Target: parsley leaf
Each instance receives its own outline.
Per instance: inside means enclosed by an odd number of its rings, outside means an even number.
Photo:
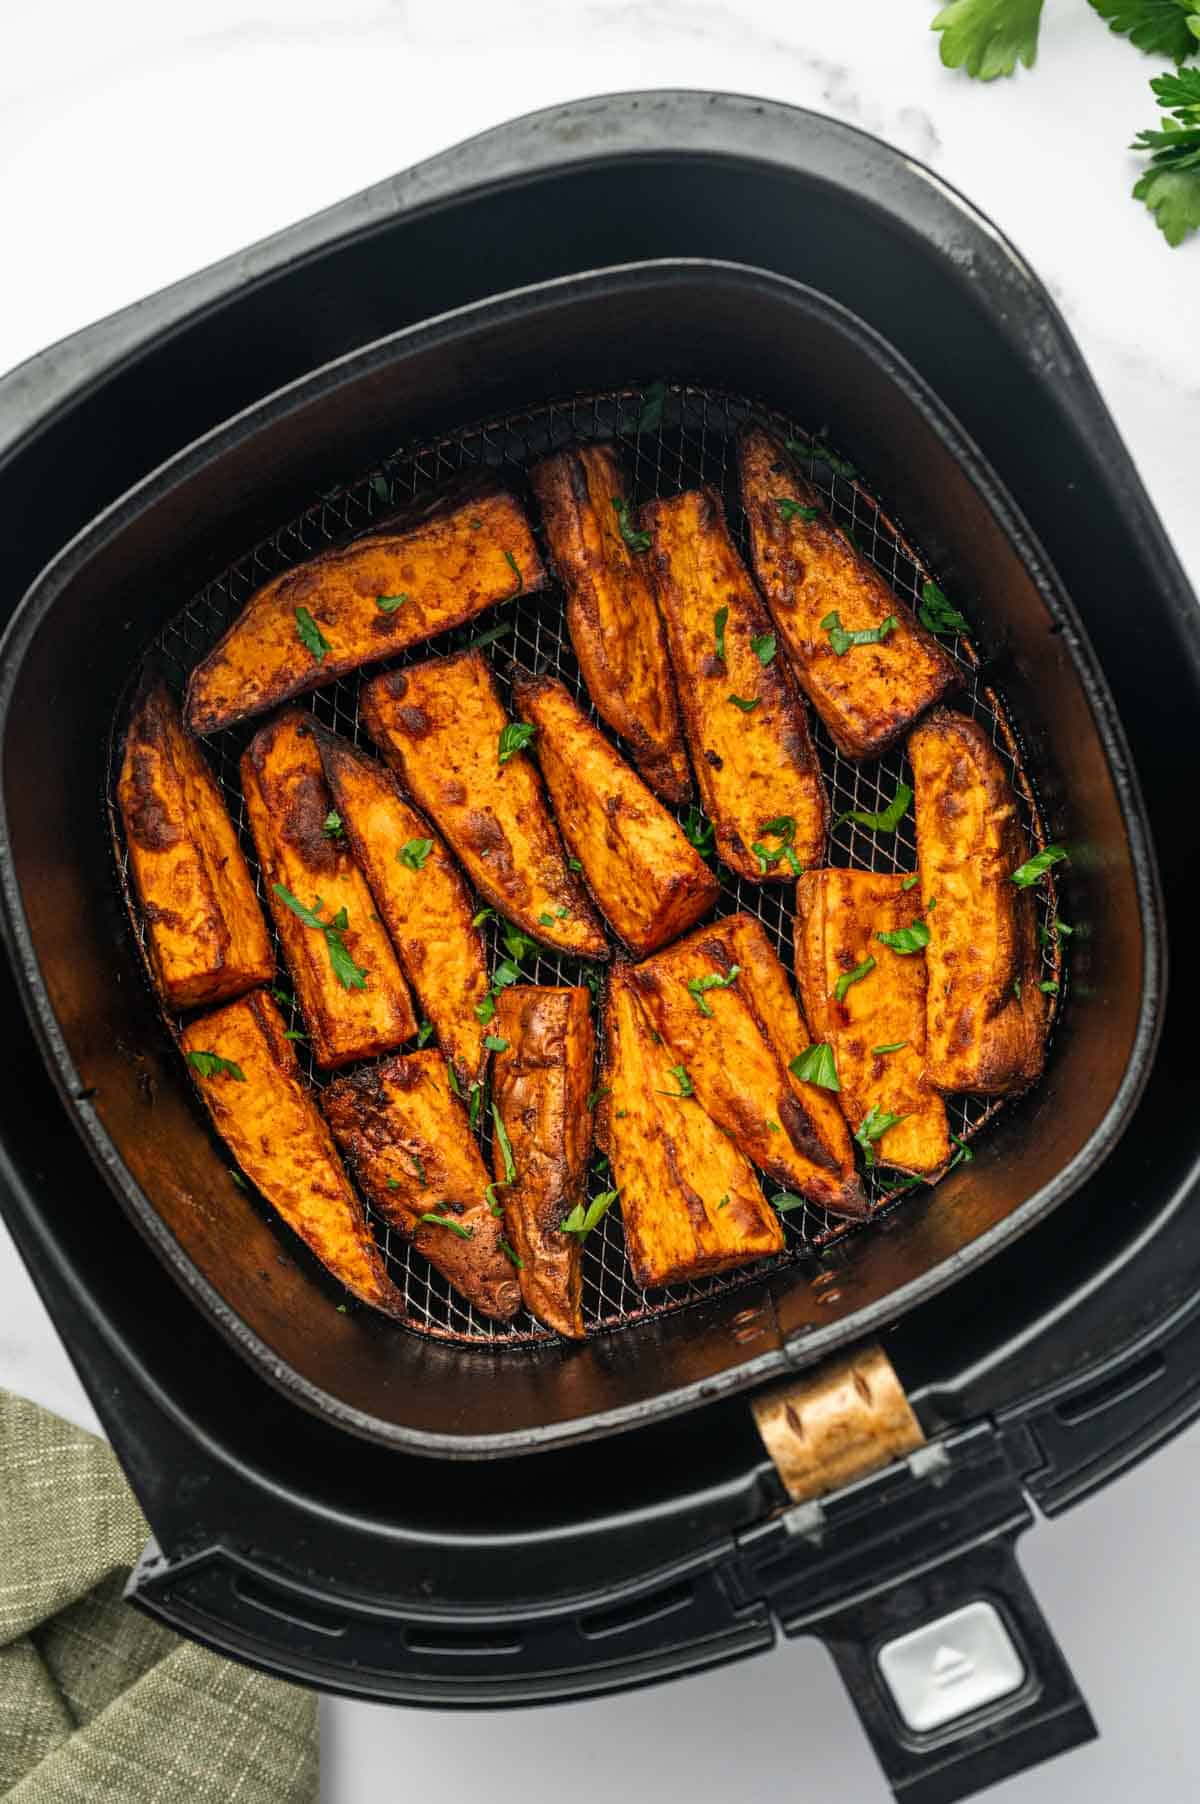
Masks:
[[[752,843],[751,850],[759,862],[760,873],[766,875],[772,866],[785,858],[794,876],[800,876],[804,868],[800,863],[792,847],[796,826],[794,817],[780,816],[763,823],[759,830],[761,834],[771,836],[780,840],[780,845],[775,848],[765,845],[761,839]]]
[[[848,631],[841,626],[839,611],[835,610],[825,616],[820,623],[822,629],[828,633],[832,650],[839,657],[844,656],[854,646],[883,643],[898,626],[898,618],[891,614],[875,627]]]
[[[749,642],[752,650],[764,667],[769,666],[776,655],[777,642],[775,633],[768,633],[761,635],[755,635],[751,637]]]
[[[367,971],[358,967],[345,946],[343,934],[348,925],[348,913],[344,906],[330,922],[320,920],[320,912],[324,906],[320,898],[315,898],[313,908],[308,910],[282,883],[275,882],[272,886],[274,892],[280,899],[307,927],[324,935],[332,970],[345,989],[365,989],[367,985]]]
[[[1190,0],[1089,0],[1089,4],[1108,23],[1110,31],[1126,37],[1144,53],[1168,56],[1178,63],[1185,61],[1197,48],[1189,28],[1187,14],[1191,7]]]
[[[821,461],[836,475],[840,475],[851,481],[857,474],[857,469],[850,461],[833,453],[823,441],[827,428],[823,428],[811,445],[805,448],[816,458]],[[789,449],[794,448],[791,441],[786,441]]]
[[[566,860],[568,869],[574,872],[579,872],[583,870],[583,866],[581,861],[577,857],[570,855]]]
[[[488,1184],[485,1188],[485,1200],[492,1215],[502,1220],[504,1211],[496,1193],[499,1189],[509,1187],[502,1182],[496,1181]]]
[[[513,622],[509,621],[500,623],[489,628],[468,640],[465,649],[470,650],[481,649],[491,644],[512,630]]]
[[[893,931],[878,931],[874,936],[876,940],[886,945],[899,954],[909,955],[923,950],[930,940],[930,930],[924,922],[915,919],[908,927]]]
[[[779,1192],[772,1196],[769,1200],[773,1208],[780,1213],[786,1213],[796,1209],[805,1207],[805,1199],[795,1193]]]
[[[516,721],[507,723],[499,735],[498,750],[498,760],[501,765],[505,764],[518,752],[526,748],[535,737],[536,728],[528,723]]]
[[[514,925],[506,922],[502,936],[503,943],[510,958],[518,961],[527,954],[537,952],[536,942]]]
[[[574,1235],[582,1242],[608,1211],[619,1194],[619,1187],[602,1193],[587,1206],[580,1202],[560,1224],[562,1231]]]
[[[965,67],[969,76],[984,81],[1014,74],[1018,62],[1031,69],[1036,59],[1042,0],[951,0],[932,19],[930,28],[941,33],[940,56],[944,65],[951,68]]]
[[[417,1219],[422,1223],[448,1228],[461,1238],[466,1239],[472,1238],[474,1233],[473,1227],[463,1225],[455,1220],[452,1216],[440,1214],[433,1212],[427,1212],[420,1215]]]
[[[411,839],[404,844],[396,854],[397,861],[411,870],[419,872],[423,867],[433,848],[433,840],[428,839]]]
[[[418,1048],[425,1046],[432,1037],[434,1030],[433,1023],[425,1018],[420,1022],[416,1040]]]
[[[1068,854],[1063,846],[1053,845],[1034,855],[1011,874],[1010,880],[1020,888],[1029,887],[1038,881],[1045,871],[1058,862],[1067,858]]]
[[[299,638],[317,662],[321,663],[332,648],[309,611],[303,607],[298,607],[294,610],[297,627],[297,634]]]
[[[913,792],[910,786],[899,782],[893,799],[884,810],[876,812],[857,810],[848,811],[837,818],[835,826],[847,821],[853,821],[876,831],[894,832],[908,811],[913,798]],[[913,885],[918,880],[914,876]]]
[[[1132,191],[1134,198],[1142,200],[1153,215],[1156,223],[1171,246],[1178,246],[1191,233],[1200,229],[1200,167],[1174,167],[1157,161],[1137,182]]]
[[[798,1079],[836,1092],[841,1090],[832,1047],[826,1043],[813,1043],[791,1060],[788,1070]]]
[[[862,1149],[867,1167],[874,1166],[876,1162],[875,1145],[891,1127],[908,1118],[908,1114],[894,1114],[880,1110],[876,1105],[872,1105],[852,1137]]]
[[[748,713],[758,706],[762,698],[758,697],[747,699],[731,693],[727,696],[728,701],[744,713]]]
[[[519,594],[523,591],[523,578],[515,557],[511,550],[506,548],[504,552],[504,557],[516,580],[516,588],[514,593]]]
[[[969,634],[971,629],[963,615],[955,609],[939,586],[930,580],[924,580],[922,587],[922,595],[918,610],[919,619],[926,629],[936,634]]]
[[[777,497],[773,499],[782,519],[786,522],[796,519],[809,523],[817,519],[820,513],[819,507],[807,505],[788,497]]]
[[[330,810],[322,824],[322,832],[327,837],[337,839],[345,839],[345,830],[340,815],[334,810]]]
[[[662,423],[664,407],[668,392],[666,383],[658,379],[646,389],[637,417],[631,419],[623,417],[618,426],[619,431],[636,435],[645,432],[657,431]]]
[[[686,987],[696,1002],[701,1015],[711,1018],[714,1012],[705,999],[705,993],[713,989],[731,987],[739,976],[741,967],[735,964],[731,966],[728,974],[724,976],[714,973],[688,980]]]
[[[631,523],[629,502],[623,498],[615,496],[612,499],[612,506],[616,514],[620,535],[627,547],[634,553],[644,553],[650,550],[652,539],[649,531],[637,529]]]
[[[876,962],[873,956],[869,956],[850,971],[844,973],[836,982],[834,992],[835,999],[840,1003],[844,1002],[846,994],[851,987],[866,978],[876,967]]]
[[[484,907],[473,916],[471,923],[472,927],[478,927],[484,923],[487,919],[495,917],[495,910],[490,907]]]
[[[901,890],[907,892],[914,888],[919,881],[919,873],[914,873],[903,881],[901,885]]]
[[[712,858],[714,850],[714,829],[697,806],[690,805],[683,826],[683,831],[689,843],[706,859]]]
[[[715,612],[713,618],[715,642],[715,657],[724,663],[726,657],[725,640],[725,633],[729,615],[729,608],[725,606]]]
[[[187,1059],[201,1077],[212,1078],[219,1076],[229,1076],[235,1081],[242,1083],[247,1081],[244,1073],[237,1063],[226,1059],[212,1051],[188,1051]]]
[[[960,1164],[974,1162],[975,1154],[969,1146],[955,1135],[951,1134],[950,1138],[957,1150],[949,1161],[946,1168],[948,1172]]]
[[[487,1050],[499,1053],[508,1049],[510,1044],[506,1039],[493,1035],[486,1035],[483,1040],[483,1045]]]
[[[306,1034],[298,1030],[293,1029],[285,1030],[284,1038],[294,1042],[306,1042],[307,1038]]]
[[[611,1087],[599,1087],[591,1089],[585,1100],[585,1109],[591,1112],[595,1107],[596,1103],[604,1097],[611,1094]]]
[[[516,1180],[517,1175],[511,1142],[497,1104],[493,1100],[491,1107],[495,1137],[502,1157],[504,1173],[504,1183],[511,1186]]]
[[[496,1010],[495,996],[490,990],[481,1001],[475,1005],[474,1011],[477,1021],[482,1025],[487,1026],[494,1017]]]
[[[498,1240],[498,1245],[514,1266],[519,1270],[524,1270],[524,1262],[506,1238],[500,1236]]]
[[[407,593],[401,592],[390,596],[376,595],[376,606],[382,613],[391,614],[410,601]]]
[[[685,1065],[679,1064],[668,1069],[668,1076],[674,1079],[679,1088],[675,1090],[658,1089],[655,1093],[670,1097],[688,1098],[694,1095],[694,1089]]]
[[[1045,980],[1038,983],[1038,988],[1041,992],[1052,995],[1058,995],[1060,990],[1060,986],[1058,982],[1053,980]]]
[[[728,1192],[721,1197],[716,1206],[718,1211],[722,1210],[728,1206],[731,1200]]]
[[[883,1044],[875,1046],[870,1049],[872,1056],[881,1056],[893,1053],[903,1049],[909,1045],[908,1040],[901,1042]]]

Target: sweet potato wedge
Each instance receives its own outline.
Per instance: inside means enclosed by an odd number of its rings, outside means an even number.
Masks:
[[[786,660],[775,653],[770,619],[730,538],[718,493],[708,488],[649,503],[642,513],[651,533],[656,582],[688,740],[704,806],[714,828],[717,857],[740,875],[757,882],[781,880],[822,857],[828,809],[803,703]],[[778,832],[767,832],[768,824],[786,821],[790,857],[785,857]]]
[[[283,1018],[270,997],[260,990],[187,1023],[180,1042],[198,1089],[216,1127],[242,1170],[293,1231],[305,1241],[322,1264],[360,1300],[396,1317],[405,1315],[404,1299],[392,1283],[311,1091],[303,1082],[292,1043],[285,1038]],[[235,1068],[207,1074],[203,1054],[213,1054]]]
[[[474,903],[443,842],[426,820],[401,794],[394,774],[335,735],[318,727],[314,732],[326,780],[358,866],[366,878],[406,974],[435,1030],[442,1052],[454,1062],[464,1089],[481,1077],[487,1056],[483,1043],[485,1030],[476,1013],[490,988],[485,948],[479,929],[472,925]]]
[[[396,1048],[418,1028],[408,989],[366,881],[355,860],[349,841],[324,831],[333,803],[324,775],[310,717],[291,710],[258,731],[243,756],[240,769],[246,808],[274,917],[317,1063],[328,1069]],[[315,921],[308,924],[296,909],[309,910]]]
[[[829,517],[821,495],[800,473],[781,442],[755,426],[742,433],[739,450],[741,493],[749,525],[754,572],[796,676],[838,747],[854,760],[876,756],[902,735],[920,713],[940,699],[958,679],[954,661]],[[847,633],[877,628],[890,618],[896,625],[880,642],[852,645],[839,656],[825,622],[832,613]]]
[[[582,710],[561,681],[545,676],[517,678],[512,689],[516,713],[538,729],[534,748],[566,848],[578,859],[594,899],[616,934],[638,955],[646,954],[679,935],[715,906],[719,888],[717,880],[668,812]]]
[[[692,787],[666,645],[646,556],[631,549],[620,530],[619,508],[628,508],[628,492],[618,458],[609,446],[581,445],[558,451],[530,469],[530,480],[538,501],[552,557],[565,590],[567,627],[589,693],[603,720],[628,743],[633,762],[651,788],[672,804],[688,799]]]
[[[497,1131],[493,1141],[494,1178],[504,1203],[508,1236],[522,1262],[519,1281],[526,1306],[543,1324],[571,1339],[585,1336],[581,1305],[581,1239],[562,1230],[561,1223],[585,1197],[593,1123],[587,1101],[593,1082],[595,1039],[587,987],[510,986],[499,995],[492,1032],[508,1045],[494,1056],[493,1099],[507,1137],[513,1165],[507,1161],[503,1136]]]
[[[848,1129],[831,1093],[794,1078],[787,1066],[810,1042],[786,975],[759,922],[739,914],[704,927],[629,972],[629,980],[651,1023],[672,1053],[666,1064],[682,1064],[700,1104],[753,1164],[791,1190],[840,1214],[858,1217],[867,1214],[867,1204],[857,1176]]]
[[[408,792],[441,830],[478,890],[496,908],[533,937],[565,952],[602,959],[608,951],[603,932],[579,881],[568,867],[561,839],[550,816],[535,763],[525,750],[501,748],[501,734],[510,726],[487,661],[476,651],[414,665],[376,677],[363,691],[360,710],[372,736]]]
[[[923,952],[901,953],[877,938],[878,933],[896,933],[924,916],[920,887],[905,889],[903,876],[829,868],[805,873],[798,881],[795,933],[796,972],[810,1033],[831,1047],[841,1088],[837,1097],[852,1129],[857,1131],[870,1111],[904,1117],[873,1143],[880,1163],[919,1174],[937,1170],[951,1153],[944,1101],[925,1077],[926,1013],[926,972]],[[876,967],[836,1000],[837,981],[873,957]]]
[[[252,596],[240,616],[193,671],[188,687],[186,718],[193,733],[209,735],[471,619],[491,605],[544,587],[545,573],[523,511],[511,494],[487,494],[432,518],[407,533],[370,535],[318,556],[271,579]]]
[[[908,749],[913,768],[918,856],[925,896],[937,902],[927,919],[927,1075],[941,1091],[1003,1094],[1027,1086],[1041,1073],[1045,1050],[1048,1000],[1039,989],[1035,891],[1015,887],[1010,877],[1031,854],[1017,819],[1016,801],[999,758],[985,731],[968,717],[940,708],[909,736]]]
[[[517,1270],[503,1247],[504,1222],[487,1202],[488,1173],[468,1125],[466,1110],[448,1089],[445,1061],[438,1052],[427,1050],[394,1057],[334,1080],[321,1094],[320,1105],[360,1187],[375,1210],[417,1248],[472,1305],[491,1318],[509,1321],[521,1305]]]
[[[272,944],[235,831],[218,788],[197,742],[187,733],[165,683],[154,682],[138,693],[127,729],[117,793],[134,888],[139,899],[152,972],[167,1007],[177,1010],[228,1000],[271,978],[276,967]]]
[[[596,1137],[610,1158],[613,1185],[618,1186],[627,1252],[635,1280],[642,1286],[662,1286],[728,1270],[783,1249],[781,1219],[766,1202],[750,1163],[691,1095],[678,1094],[682,1087],[670,1071],[671,1057],[655,1039],[627,973],[618,966],[608,982],[602,1084],[607,1093],[597,1105]]]

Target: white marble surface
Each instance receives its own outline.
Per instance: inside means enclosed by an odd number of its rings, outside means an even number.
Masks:
[[[205,6],[15,2],[5,9],[0,77],[0,203],[6,271],[0,304],[0,370],[102,314],[466,135],[534,107],[589,93],[648,86],[724,87],[815,107],[875,132],[920,157],[984,208],[1028,256],[1062,305],[1194,582],[1200,585],[1200,388],[1193,342],[1200,317],[1200,240],[1172,253],[1127,192],[1138,170],[1127,140],[1153,117],[1145,82],[1158,66],[1108,34],[1080,0],[1048,7],[1038,70],[985,89],[941,68],[918,1],[685,0],[546,0],[208,0]],[[323,1804],[373,1804],[403,1792],[516,1804],[568,1795],[578,1804],[684,1795],[696,1804],[830,1794],[868,1804],[887,1795],[837,1682],[819,1649],[801,1644],[708,1676],[603,1702],[530,1712],[447,1717],[334,1702],[325,1709]],[[1026,1538],[1025,1563],[1105,1732],[1103,1742],[990,1793],[1012,1804],[1144,1796],[1184,1804],[1200,1792],[1200,1753],[1189,1681],[1200,1580],[1193,1505],[1200,1473],[1198,1429],[1094,1501]],[[0,1233],[0,1380],[93,1427],[92,1412],[12,1247]]]

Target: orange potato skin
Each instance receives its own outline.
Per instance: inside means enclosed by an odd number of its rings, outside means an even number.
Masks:
[[[928,917],[927,1070],[930,1081],[942,1091],[1003,1094],[1026,1087],[1040,1075],[1044,1062],[1048,1012],[1046,996],[1039,990],[1035,889],[1017,889],[1010,876],[1031,854],[1017,818],[1016,801],[999,758],[985,732],[973,719],[940,709],[910,735],[908,749],[913,768],[918,852],[924,890],[938,905]]]
[[[283,1017],[269,996],[259,991],[189,1022],[181,1034],[182,1052],[210,1051],[238,1065],[246,1081],[239,1082],[226,1073],[207,1079],[188,1067],[215,1126],[243,1171],[293,1231],[306,1242],[318,1259],[356,1297],[389,1315],[405,1316],[404,1300],[388,1276],[358,1200],[339,1160],[328,1129],[301,1075],[292,1043],[285,1039]]]
[[[614,499],[629,501],[620,461],[609,446],[580,445],[561,450],[532,467],[530,477],[554,562],[565,590],[567,625],[588,692],[604,721],[628,743],[634,764],[650,787],[667,801],[678,805],[693,793],[663,630],[646,556],[632,551],[621,534]]]
[[[319,728],[314,731],[325,776],[357,862],[365,876],[404,969],[436,1031],[439,1046],[455,1064],[464,1089],[481,1077],[488,1056],[482,1042],[486,1031],[475,1012],[490,988],[485,949],[481,931],[473,925],[474,905],[462,877],[435,829],[402,795],[393,773],[334,735]],[[405,866],[396,855],[410,840],[432,840],[432,847],[419,871]]]
[[[715,906],[719,889],[717,880],[667,811],[583,712],[562,683],[546,676],[518,679],[513,686],[514,706],[521,717],[537,727],[536,756],[567,849],[579,859],[587,885],[613,930],[633,952],[642,956],[681,934]]]
[[[228,1000],[273,977],[275,954],[244,856],[218,787],[197,742],[188,734],[165,684],[159,681],[138,694],[127,730],[117,793],[133,883],[140,902],[152,972],[165,1004],[175,1011]]]
[[[549,814],[537,767],[527,751],[516,751],[503,766],[498,762],[499,737],[508,720],[487,662],[477,650],[414,665],[376,677],[363,691],[360,710],[370,733],[408,793],[444,834],[477,889],[494,907],[536,939],[565,952],[596,959],[609,956],[606,941],[583,888],[568,867],[560,836]]]
[[[751,647],[750,639],[771,633],[771,621],[730,538],[718,493],[708,488],[649,503],[642,515],[651,532],[655,579],[688,740],[704,807],[714,827],[717,856],[740,875],[756,883],[787,880],[791,867],[783,858],[764,872],[751,849],[766,822],[781,816],[795,819],[794,854],[803,866],[821,860],[829,812],[803,705],[786,660],[778,654],[765,667]],[[723,607],[728,608],[724,660],[717,658],[714,616]],[[729,700],[730,693],[759,704],[745,713]]]
[[[242,757],[241,774],[246,808],[274,918],[317,1063],[327,1069],[394,1049],[417,1030],[408,988],[364,877],[357,865],[348,840],[328,837],[322,827],[332,804],[310,718],[292,710],[260,729]],[[278,882],[308,909],[318,896],[324,904],[321,918],[329,922],[345,907],[349,922],[343,937],[349,956],[368,973],[366,989],[346,989],[333,971],[324,935],[308,926],[274,892]]]
[[[831,1093],[795,1079],[786,1066],[810,1042],[785,973],[759,922],[740,914],[714,923],[629,971],[629,978],[650,1022],[672,1052],[668,1064],[683,1063],[700,1104],[751,1161],[775,1181],[837,1213],[860,1218],[868,1209],[856,1172],[849,1132]],[[736,964],[740,973],[732,985],[703,994],[713,1018],[704,1016],[687,983],[710,974],[728,975]]]
[[[610,1158],[613,1185],[619,1187],[627,1253],[635,1280],[644,1287],[658,1287],[724,1271],[783,1250],[784,1238],[780,1218],[766,1202],[750,1164],[693,1097],[662,1095],[680,1087],[670,1073],[671,1055],[652,1039],[649,1025],[626,972],[618,966],[608,982],[601,1087],[609,1092],[597,1105],[596,1138]]]
[[[856,1130],[871,1109],[906,1116],[876,1141],[876,1156],[885,1165],[916,1173],[938,1170],[951,1153],[944,1101],[925,1078],[926,1010],[926,973],[923,953],[900,954],[876,939],[877,932],[895,932],[923,916],[920,886],[903,891],[903,877],[840,868],[807,872],[798,880],[795,949],[796,973],[809,1029],[815,1038],[831,1045],[841,1086],[838,1099],[852,1129]],[[848,989],[842,1003],[834,995],[837,980],[871,956],[876,960],[876,970]],[[872,1047],[907,1042],[898,1052],[875,1056]]]
[[[827,515],[822,495],[801,475],[781,443],[759,427],[743,432],[739,448],[741,495],[750,528],[752,559],[757,580],[798,680],[839,748],[854,760],[876,756],[900,737],[919,714],[939,700],[959,679],[953,660]],[[820,622],[834,610],[847,632],[875,627],[892,614],[898,627],[880,644],[854,646],[839,658]],[[819,509],[815,520],[784,519],[776,503],[781,498]]]
[[[449,1091],[444,1060],[439,1052],[428,1050],[393,1057],[335,1080],[321,1093],[320,1105],[361,1189],[377,1213],[399,1231],[482,1313],[497,1320],[511,1320],[521,1305],[516,1269],[502,1247],[503,1223],[487,1204],[488,1173],[469,1128],[466,1109]],[[449,1215],[470,1235],[466,1239],[445,1227],[420,1220],[427,1212]]]
[[[582,1242],[561,1230],[561,1222],[585,1196],[593,1120],[586,1103],[593,1081],[595,1038],[587,987],[514,986],[504,989],[498,998],[493,1032],[509,1046],[493,1058],[493,1096],[511,1143],[516,1172],[516,1184],[502,1190],[508,1235],[524,1266],[519,1275],[524,1302],[537,1319],[563,1336],[576,1339],[585,1337],[581,1306]],[[505,1177],[499,1136],[493,1138],[494,1180],[500,1185]]]
[[[494,604],[544,587],[545,573],[525,515],[512,495],[487,495],[432,518],[408,533],[371,535],[322,554],[271,579],[252,596],[240,616],[192,672],[184,711],[192,732],[207,736],[467,621]],[[331,648],[318,660],[299,637],[296,608],[305,607]],[[380,609],[376,599],[405,593],[410,599],[392,612]]]

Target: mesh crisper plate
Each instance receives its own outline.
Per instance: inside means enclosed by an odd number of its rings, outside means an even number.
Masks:
[[[173,616],[148,651],[179,695],[191,670],[266,579],[328,547],[344,542],[473,471],[492,473],[522,493],[526,465],[572,440],[618,439],[637,503],[706,482],[721,489],[737,545],[747,554],[745,522],[738,502],[733,434],[752,418],[813,446],[805,471],[827,499],[831,512],[904,600],[915,606],[929,569],[842,459],[824,462],[821,445],[794,422],[740,396],[698,387],[674,386],[653,429],[635,429],[646,394],[639,387],[571,398],[465,428],[435,443],[396,452],[383,465],[317,497],[308,508],[228,568]],[[615,1329],[757,1281],[858,1228],[810,1205],[784,1215],[786,1251],[735,1272],[649,1292],[636,1285],[629,1270],[619,1210],[611,1210],[584,1244],[583,1311],[589,1331]],[[566,630],[560,589],[554,583],[392,659],[399,666],[459,648],[488,626],[511,623],[489,652],[506,695],[509,664],[554,672],[589,706]],[[397,1233],[368,1209],[392,1276],[408,1301],[409,1327],[444,1338],[499,1346],[555,1338],[524,1312],[506,1326],[480,1317]],[[1046,843],[1040,812],[1000,697],[985,683],[974,647],[965,639],[948,644],[963,674],[961,706],[986,725],[1012,779],[1025,829],[1036,848]],[[845,759],[815,719],[814,736],[835,823],[848,810],[880,811],[911,774],[902,749],[862,766]],[[912,810],[894,834],[881,834],[844,820],[830,833],[829,863],[889,872],[916,868]],[[721,868],[720,914],[742,909],[760,918],[789,971],[792,965],[791,881],[755,886]],[[261,898],[266,899],[238,782],[238,758],[261,719],[206,741],[207,753],[236,824]],[[323,724],[374,750],[358,719],[359,677],[356,673],[314,693],[307,704]],[[521,962],[524,980],[541,984],[579,983],[599,968],[540,947]],[[965,1143],[1003,1106],[1002,1101],[959,1097],[948,1100],[952,1133]],[[864,1174],[867,1189],[880,1212],[917,1186],[875,1169]],[[1046,944],[1046,978],[1060,978],[1057,949]],[[144,948],[143,930],[130,886],[124,883],[135,931]],[[1041,886],[1044,923],[1054,914],[1053,885]],[[607,1170],[591,1175],[593,1196],[609,1186]],[[314,1085],[327,1082],[298,1043]],[[494,959],[500,924],[488,922]],[[118,843],[118,862],[124,882],[127,858]]]

